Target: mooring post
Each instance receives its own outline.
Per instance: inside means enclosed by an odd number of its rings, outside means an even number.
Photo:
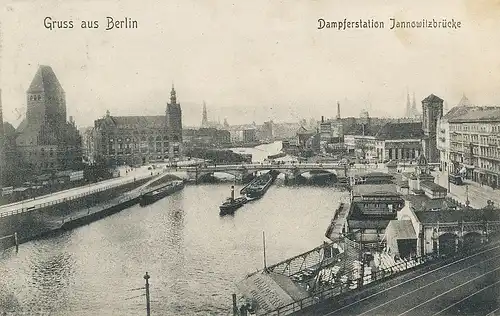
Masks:
[[[236,294],[233,293],[232,295],[233,307],[233,316],[238,316],[238,311],[236,298]]]
[[[146,308],[147,316],[150,316],[150,300],[149,285],[149,281],[148,281],[150,277],[147,272],[146,273],[144,276],[145,281],[146,299]]]
[[[16,231],[14,234],[15,245],[16,247],[16,253],[18,253],[19,249],[19,241],[18,236]]]

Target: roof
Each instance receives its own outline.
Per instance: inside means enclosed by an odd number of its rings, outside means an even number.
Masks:
[[[415,214],[421,223],[434,223],[441,222],[439,223],[457,222],[461,220],[465,222],[479,222],[485,220],[493,221],[493,220],[497,221],[500,220],[500,212],[493,212],[489,210],[482,209],[478,210],[474,209],[462,209],[460,210],[452,210],[434,211],[430,211],[416,212]]]
[[[141,127],[164,127],[166,124],[166,118],[163,114],[159,116],[109,116],[109,120],[118,127],[120,126]],[[108,119],[108,117],[101,119],[97,120],[97,124],[102,123]]]
[[[299,129],[298,129],[296,133],[299,134],[314,134],[314,132],[308,130],[304,127],[301,125]]]
[[[388,225],[385,232],[391,234],[394,238],[399,239],[416,239],[416,234],[413,226],[411,220],[391,220]]]
[[[65,93],[55,74],[51,67],[42,65],[40,65],[33,79],[27,92],[29,93],[52,92],[61,93]]]
[[[472,111],[468,111],[461,115],[455,117],[448,120],[450,122],[465,122],[488,121],[496,121],[494,122],[500,121],[500,107],[475,107]]]
[[[380,178],[380,177],[384,178],[393,179],[394,177],[393,175],[386,173],[382,172],[378,172],[374,171],[376,172],[362,172],[356,175],[356,176],[360,177],[371,178]]]
[[[242,293],[246,297],[256,301],[258,308],[269,313],[277,308],[294,302],[294,300],[303,298],[307,296],[304,290],[295,285],[290,279],[286,280],[284,276],[280,276],[272,272],[270,273],[260,273],[256,273],[246,277],[246,278],[236,285],[237,287]]]
[[[458,106],[454,107],[447,112],[444,116],[444,119],[450,120],[450,119],[461,116],[471,111],[473,111],[477,109],[477,107],[467,106],[463,106],[459,104]]]
[[[444,209],[449,209],[449,208],[457,205],[457,203],[452,201],[445,198],[432,199],[424,195],[408,195],[403,197],[405,200],[410,202],[410,207],[415,213],[420,212],[433,210]]]
[[[350,125],[345,128],[344,135],[358,135],[371,136],[375,136],[380,128],[380,125],[354,123],[354,124]]]
[[[376,135],[376,138],[381,139],[387,140],[404,139],[419,139],[423,137],[422,122],[404,122],[402,123],[387,123],[380,128]]]
[[[431,94],[423,100],[421,101],[424,102],[432,103],[437,102],[443,102],[444,100],[440,98],[433,94]]]
[[[352,188],[354,196],[361,196],[365,195],[366,196],[371,195],[371,196],[375,195],[380,196],[397,196],[401,195],[397,192],[397,188],[395,184],[363,184],[359,185],[356,185]]]
[[[421,187],[424,187],[430,189],[435,192],[447,192],[447,189],[443,187],[442,186],[430,181],[422,181],[420,184]]]
[[[382,228],[386,228],[388,224],[391,220],[387,219],[376,220],[372,219],[366,220],[353,220],[349,219],[348,222],[349,229],[371,229]]]

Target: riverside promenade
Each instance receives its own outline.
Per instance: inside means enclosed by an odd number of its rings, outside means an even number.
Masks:
[[[119,177],[95,183],[66,190],[53,193],[48,195],[37,197],[33,199],[25,200],[1,206],[0,207],[0,217],[2,217],[25,212],[66,201],[116,187],[139,180],[145,179],[153,176],[162,171],[161,169],[149,170],[147,166],[146,166],[129,171],[126,174],[125,169],[120,170],[120,175]]]

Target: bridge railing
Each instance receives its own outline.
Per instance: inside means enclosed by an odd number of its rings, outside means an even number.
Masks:
[[[0,212],[0,218],[4,217],[11,216],[33,211],[39,209],[49,206],[71,201],[77,199],[97,193],[128,184],[132,183],[138,180],[149,177],[148,175],[140,177],[135,179],[131,179],[126,181],[111,185],[87,191],[64,198],[59,199],[47,202],[38,204],[28,207],[23,207],[13,210]]]
[[[357,277],[350,280],[345,276],[349,275],[353,276],[357,274],[357,269],[352,269],[352,271],[344,271],[344,277],[326,280],[326,282],[320,278],[319,286],[305,298],[280,307],[263,315],[281,316],[288,315],[319,303],[327,299],[338,297],[342,294],[347,292],[352,291],[376,281],[387,279],[404,271],[423,264],[435,262],[442,259],[453,261],[463,257],[469,255],[471,251],[478,251],[491,245],[487,242],[477,247],[469,249],[463,252],[457,252],[445,255],[441,255],[433,253],[422,256],[409,259],[400,259],[395,264],[385,268],[371,271],[363,276]],[[500,235],[500,231],[491,231],[491,236],[495,235],[498,239]]]
[[[403,260],[392,266],[351,280],[347,279],[335,281],[336,280],[330,280],[335,283],[320,281],[320,284],[316,291],[312,292],[309,296],[278,308],[265,314],[263,315],[278,316],[288,315],[319,303],[327,299],[331,299],[349,291],[354,290],[362,286],[378,280],[385,279],[409,268],[414,267],[438,258],[434,253],[426,256],[419,257],[409,260]],[[347,274],[355,275],[357,271],[352,271]]]
[[[267,266],[267,270],[273,272],[284,275],[289,277],[297,274],[302,272],[302,271],[316,267],[320,264],[325,257],[325,252],[327,253],[327,257],[330,258],[328,254],[334,254],[338,252],[343,252],[342,248],[335,247],[336,243],[339,247],[343,240],[339,239],[331,243],[324,244],[317,247],[311,250],[275,264],[268,267]]]

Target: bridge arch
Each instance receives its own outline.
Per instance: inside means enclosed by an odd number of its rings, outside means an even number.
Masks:
[[[311,175],[326,174],[332,174],[338,177],[337,171],[336,170],[328,169],[320,169],[322,170],[314,169],[309,169],[311,170],[304,169],[301,169],[297,170],[293,170],[294,174],[297,176],[301,176],[304,174],[309,172]]]
[[[482,243],[482,234],[478,232],[473,231],[465,234],[464,233],[463,240],[463,247],[465,250],[479,247]]]
[[[456,234],[448,232],[444,233],[439,236],[439,250],[440,254],[445,254],[443,255],[451,254],[455,253],[457,249],[456,249],[458,237]]]

